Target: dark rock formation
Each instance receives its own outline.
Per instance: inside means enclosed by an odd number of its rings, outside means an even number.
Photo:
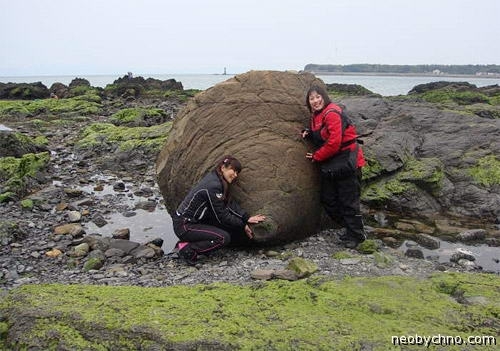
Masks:
[[[89,81],[87,79],[75,77],[70,83],[69,86],[70,89],[73,88],[80,86],[84,86],[89,87],[91,86]]]
[[[38,144],[33,142],[30,137],[23,135],[24,134],[8,131],[0,131],[0,158],[5,157],[21,157],[26,154],[31,153],[36,153],[49,151],[45,145]]]
[[[45,85],[40,82],[36,82],[34,83],[0,83],[0,99],[21,99],[28,100],[42,98],[47,98],[50,94],[49,89]]]
[[[408,93],[408,95],[415,94],[419,94],[434,90],[446,88],[452,90],[465,90],[476,89],[477,87],[473,84],[466,82],[457,82],[443,81],[435,82],[420,84],[412,88]]]
[[[144,79],[143,77],[132,77],[127,75],[114,81],[113,84],[107,85],[104,90],[106,94],[113,96],[129,97],[138,97],[144,95],[145,92],[152,91],[183,90],[182,82],[178,82],[174,79],[162,80],[151,78]]]
[[[69,89],[65,84],[58,82],[54,83],[53,83],[49,89],[51,96],[55,95],[55,96],[59,98],[63,98],[67,97]]]
[[[431,216],[436,213],[496,219],[500,211],[499,160],[494,156],[500,154],[500,119],[485,119],[459,109],[454,110],[441,110],[438,105],[421,103],[417,104],[396,100],[372,98],[359,98],[353,97],[340,100],[348,107],[351,116],[357,124],[359,133],[372,131],[373,134],[365,138],[364,152],[369,164],[364,169],[364,180],[363,201],[372,208],[381,207],[417,216]]]
[[[262,213],[268,216],[268,221],[255,227],[256,242],[285,241],[313,234],[318,230],[320,215],[317,170],[304,156],[311,149],[299,136],[301,129],[308,124],[309,114],[305,106],[305,93],[313,82],[322,83],[309,73],[300,74],[285,72],[261,71],[251,71],[218,84],[194,97],[176,118],[168,139],[157,160],[158,183],[166,202],[168,211],[172,213],[191,187],[225,154],[232,154],[242,162],[243,168],[233,195],[250,214]]]
[[[345,84],[333,83],[331,84],[326,84],[327,89],[329,93],[336,93],[344,95],[359,96],[381,96],[374,93],[368,89],[360,85],[354,84]]]

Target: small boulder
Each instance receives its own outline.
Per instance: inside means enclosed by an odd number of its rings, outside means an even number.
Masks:
[[[318,270],[318,266],[314,263],[312,262],[299,257],[295,257],[290,260],[286,269],[294,271],[297,275],[298,278],[303,278],[308,276],[314,273]]]

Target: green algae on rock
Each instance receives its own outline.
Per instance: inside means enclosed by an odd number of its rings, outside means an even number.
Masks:
[[[469,171],[469,173],[474,180],[478,183],[486,187],[491,187],[496,184],[496,185],[500,184],[500,160],[497,159],[495,155],[489,155],[479,159],[476,166],[472,167]]]
[[[82,131],[82,137],[76,145],[78,148],[85,149],[106,144],[122,151],[130,150],[136,148],[143,148],[148,150],[159,151],[165,142],[173,122],[167,122],[159,125],[148,127],[136,127],[116,126],[110,123],[93,123]]]
[[[8,193],[13,193],[20,197],[21,197],[28,193],[31,189],[31,184],[47,166],[50,160],[50,154],[46,152],[36,154],[30,153],[26,154],[21,157],[6,157],[0,158],[0,180],[1,188],[0,195]],[[9,200],[11,197],[7,197]]]
[[[95,94],[91,94],[87,95],[83,95],[71,98],[59,99],[40,99],[31,101],[7,100],[0,101],[0,118],[13,117],[29,117],[44,114],[50,115],[85,116],[100,113],[102,109],[101,98]]]
[[[168,119],[166,113],[163,109],[157,108],[148,108],[137,107],[133,108],[128,108],[122,109],[113,114],[110,118],[110,122],[116,125],[139,126],[149,125],[153,125],[163,123]]]
[[[416,193],[421,189],[435,195],[437,195],[441,189],[444,176],[444,167],[441,161],[437,158],[424,158],[418,159],[409,157],[405,162],[403,166],[394,176],[375,181],[367,185],[362,191],[362,200],[375,204],[385,202],[395,195],[409,193]],[[370,173],[373,178],[374,174],[379,175],[384,173],[376,161],[372,161],[372,165],[369,169],[376,168],[376,172],[372,170],[362,171],[368,176]]]
[[[0,300],[0,311],[3,317],[1,338],[4,348],[21,350],[36,346],[41,349],[55,350],[61,347],[74,350],[143,349],[209,349],[207,345],[220,350],[259,350],[263,349],[284,350],[354,350],[368,348],[372,350],[400,350],[391,343],[391,336],[420,335],[451,335],[465,338],[469,335],[497,335],[499,324],[500,278],[494,275],[480,274],[452,274],[440,273],[425,279],[391,276],[371,278],[352,278],[330,281],[316,277],[293,282],[281,281],[261,282],[244,286],[223,284],[146,288],[127,286],[45,285],[24,285],[13,290]],[[469,345],[467,350],[493,350],[498,346]],[[464,346],[449,346],[446,350],[461,350]]]

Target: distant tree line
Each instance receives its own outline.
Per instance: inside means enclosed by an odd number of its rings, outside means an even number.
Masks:
[[[438,71],[443,74],[459,74],[466,75],[487,74],[500,74],[500,65],[436,65],[397,65],[375,64],[354,64],[344,65],[322,64],[307,64],[304,69],[305,71],[319,73],[323,72],[328,73],[384,73],[407,74],[429,74]]]

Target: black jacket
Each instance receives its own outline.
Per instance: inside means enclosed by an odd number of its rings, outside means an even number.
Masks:
[[[217,224],[228,227],[242,228],[246,225],[250,216],[234,201],[227,203],[223,200],[223,184],[219,177],[215,171],[211,171],[201,179],[199,183],[190,190],[188,194],[177,208],[177,215],[182,217],[193,223],[204,223]]]

